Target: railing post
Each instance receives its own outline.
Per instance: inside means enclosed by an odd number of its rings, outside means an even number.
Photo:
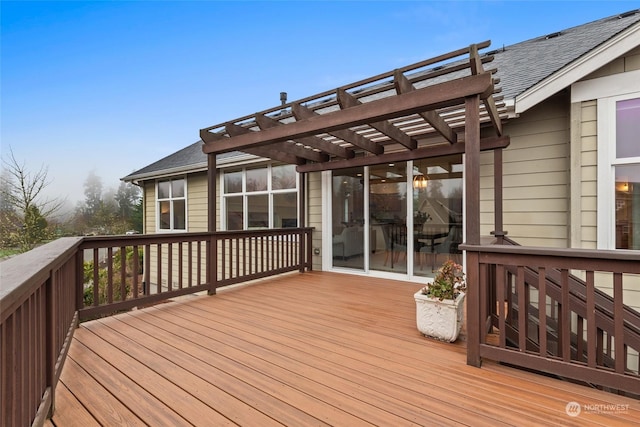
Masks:
[[[299,229],[298,233],[299,247],[298,261],[299,263],[299,272],[304,274],[306,263],[306,252],[307,254],[306,248],[307,244],[306,239],[307,237],[305,229]]]
[[[472,366],[481,367],[480,346],[481,331],[485,327],[484,322],[480,317],[480,293],[483,288],[479,271],[479,255],[477,251],[467,251],[467,299],[466,303],[467,319],[467,364]]]
[[[217,238],[215,232],[211,233],[206,246],[206,255],[207,265],[206,269],[208,278],[209,289],[208,287],[208,295],[215,295],[217,286]]]
[[[84,305],[84,250],[78,247],[76,254],[76,296],[75,309],[78,313],[83,307]]]
[[[45,339],[45,352],[46,356],[45,365],[45,382],[46,380],[45,389],[49,391],[49,396],[50,404],[48,409],[46,418],[51,418],[55,410],[55,367],[57,356],[55,349],[56,333],[57,326],[54,317],[55,310],[54,303],[54,287],[53,278],[50,271],[50,275],[45,284],[45,316],[47,328],[47,335]]]

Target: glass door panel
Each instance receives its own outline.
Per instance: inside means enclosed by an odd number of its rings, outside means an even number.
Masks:
[[[401,163],[378,165],[369,167],[369,216],[371,248],[370,269],[375,270],[402,273],[407,273],[407,229],[406,225],[407,211],[407,195],[406,162]]]
[[[365,256],[364,241],[364,175],[362,167],[334,171],[332,179],[332,225],[333,267],[364,269]]]
[[[462,241],[463,231],[463,199],[462,194],[463,178],[462,155],[450,156],[414,161],[413,172],[413,218],[414,230],[413,234],[414,242],[414,274],[418,276],[432,276],[434,271],[449,258],[459,263],[462,262],[461,250],[457,248]]]

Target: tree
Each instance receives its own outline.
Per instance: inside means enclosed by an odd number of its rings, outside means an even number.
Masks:
[[[11,148],[9,148],[9,157],[1,159],[4,169],[0,177],[0,185],[3,228],[3,244],[7,243],[4,237],[5,232],[11,237],[8,241],[18,245],[22,251],[28,251],[49,237],[47,226],[47,219],[55,214],[64,205],[64,200],[45,197],[44,191],[51,182],[48,178],[48,168],[43,165],[35,172],[29,171],[25,163],[17,160]]]
[[[84,212],[85,217],[90,218],[97,214],[101,207],[102,203],[102,193],[103,187],[101,178],[95,174],[92,170],[85,181],[84,186],[85,201]]]
[[[123,220],[131,221],[133,215],[137,204],[140,199],[140,188],[137,186],[130,183],[121,182],[115,195],[115,199],[118,205],[119,214]]]

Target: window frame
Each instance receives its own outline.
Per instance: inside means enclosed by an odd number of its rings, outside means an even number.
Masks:
[[[299,197],[300,174],[294,171],[295,175],[295,184],[294,188],[280,189],[273,190],[273,168],[287,165],[277,164],[266,164],[268,165],[257,166],[251,165],[230,167],[220,170],[219,182],[220,194],[220,224],[221,230],[229,231],[227,221],[227,199],[230,197],[242,197],[242,230],[270,229],[274,229],[274,195],[295,193],[296,197],[296,221],[299,226],[300,222]],[[248,199],[253,196],[264,196],[265,194],[268,198],[267,208],[268,224],[267,228],[257,227],[249,227],[249,206]],[[267,190],[247,191],[247,171],[261,168],[267,168]],[[240,192],[225,193],[225,173],[235,173],[240,171],[242,175],[242,183]]]
[[[157,179],[155,183],[155,190],[156,198],[155,202],[156,210],[156,233],[179,233],[188,232],[188,225],[189,221],[188,210],[188,180],[186,175]],[[184,201],[184,216],[185,220],[184,229],[176,229],[174,222],[174,201]],[[169,202],[170,216],[170,228],[161,228],[161,210],[160,208],[161,202]],[[179,197],[173,197],[173,182],[182,180],[184,184],[183,192],[183,196]],[[165,198],[161,198],[159,189],[160,183],[169,182],[169,197]]]
[[[616,154],[616,136],[617,102],[632,99],[640,99],[640,89],[633,92],[598,98],[597,103],[597,144],[598,154],[597,177],[597,209],[598,213],[597,226],[597,248],[605,250],[628,250],[626,249],[616,249],[616,222],[615,177],[615,167],[627,165],[640,165],[640,156],[618,158]]]

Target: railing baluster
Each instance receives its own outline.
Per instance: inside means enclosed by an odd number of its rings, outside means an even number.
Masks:
[[[126,247],[122,246],[120,248],[121,261],[120,272],[120,281],[121,279],[120,290],[121,296],[120,300],[124,302],[127,298],[126,281],[126,276],[127,254]]]
[[[506,347],[506,328],[505,295],[505,290],[506,286],[505,279],[505,270],[504,265],[496,265],[496,285],[497,305],[498,317],[499,339],[499,345],[502,349]]]
[[[138,291],[139,283],[139,261],[140,263],[139,256],[139,248],[136,244],[131,248],[133,248],[133,267],[132,271],[133,277],[132,276],[133,295],[133,299],[137,299],[139,296],[139,289]]]
[[[527,329],[528,325],[527,318],[527,308],[525,295],[526,291],[525,289],[524,266],[517,266],[516,282],[518,297],[518,347],[521,352],[525,352],[526,350]]]
[[[614,311],[614,343],[615,347],[614,351],[615,363],[615,371],[620,374],[624,373],[625,367],[624,332],[623,303],[623,281],[622,274],[616,272],[613,276],[613,289]]]
[[[99,249],[95,248],[93,251],[93,306],[97,306],[100,305],[99,288]]]
[[[539,353],[541,357],[547,357],[547,327],[546,304],[546,271],[545,267],[538,267],[538,317],[539,324],[538,331],[538,337]]]
[[[183,287],[183,242],[179,242],[178,245],[178,289],[182,289]]]
[[[587,365],[590,367],[595,368],[597,361],[596,357],[598,349],[598,334],[595,318],[595,290],[594,271],[586,271],[586,289],[587,331]]]
[[[168,242],[167,247],[167,291],[170,292],[174,289],[172,289],[173,281],[173,244]]]
[[[112,304],[113,300],[113,248],[108,246],[107,251],[107,302]]]
[[[157,253],[156,255],[157,261],[156,292],[158,294],[162,293],[162,263],[163,265],[162,256],[162,245],[163,244],[159,243],[155,246],[157,246]]]
[[[562,295],[561,306],[559,310],[559,329],[558,333],[561,338],[561,346],[560,344],[562,358],[566,362],[570,361],[571,355],[570,347],[571,345],[570,335],[571,331],[571,323],[570,316],[571,312],[569,302],[569,294],[568,271],[567,269],[561,269],[561,289]]]

